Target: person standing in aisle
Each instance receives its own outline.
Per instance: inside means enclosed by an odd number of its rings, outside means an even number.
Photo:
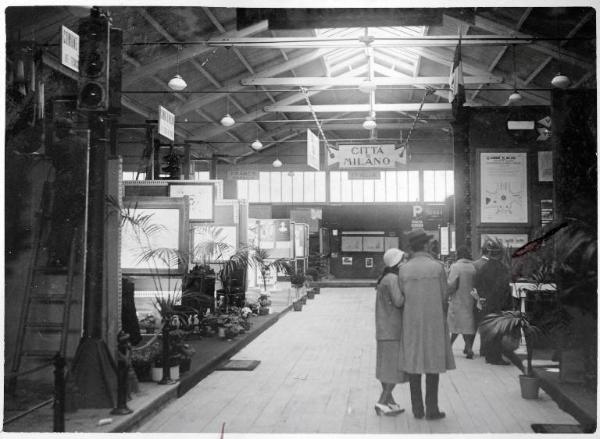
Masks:
[[[377,282],[376,291],[376,338],[377,342],[376,375],[382,386],[382,392],[378,401],[375,405],[375,410],[378,416],[382,414],[392,416],[404,412],[393,399],[392,391],[397,383],[407,382],[404,372],[400,369],[402,314],[399,307],[402,300],[398,284],[398,269],[404,258],[404,252],[398,249],[392,248],[385,252],[383,258],[385,267]]]
[[[409,245],[413,254],[410,260],[400,268],[398,277],[402,300],[403,310],[401,368],[408,374],[413,415],[418,419],[425,417],[431,420],[445,418],[445,413],[439,410],[438,401],[439,374],[455,368],[446,318],[448,301],[447,292],[447,277],[443,264],[435,260],[427,250],[427,243],[432,238],[421,229],[409,232],[408,237]],[[423,403],[421,381],[421,374],[426,374],[425,409]]]
[[[508,267],[502,262],[503,246],[498,242],[490,240],[486,243],[486,251],[488,260],[481,268],[476,271],[474,285],[480,298],[485,299],[483,314],[497,313],[510,308],[511,293],[510,286],[510,273]],[[510,364],[502,359],[502,347],[500,339],[487,339],[482,335],[481,343],[486,362],[495,365],[507,365]]]
[[[471,260],[470,253],[466,246],[460,246],[456,251],[457,261],[451,265],[448,277],[449,306],[448,311],[448,325],[451,335],[450,341],[452,345],[460,333],[462,334],[465,344],[463,352],[467,359],[473,359],[473,353],[472,348],[475,336],[476,330],[474,311],[475,300],[471,294],[474,284],[475,268]]]

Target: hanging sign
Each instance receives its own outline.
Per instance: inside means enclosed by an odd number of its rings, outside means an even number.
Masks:
[[[406,154],[404,146],[398,148],[393,144],[382,144],[380,145],[338,145],[339,150],[331,150],[328,160],[328,166],[333,169],[391,169],[395,168],[400,164],[406,165]]]
[[[259,180],[259,171],[250,169],[232,169],[227,170],[227,180]]]
[[[174,142],[175,136],[174,138],[175,115],[167,110],[167,109],[159,105],[159,116],[158,129],[159,133]]]
[[[320,171],[320,152],[319,137],[307,128],[307,165],[319,171]]]
[[[61,26],[61,63],[65,66],[79,73],[79,35],[64,26]]]
[[[450,249],[449,237],[450,239],[449,232],[449,227],[445,226],[444,227],[440,227],[440,254],[446,257],[449,253]]]
[[[380,180],[381,176],[381,171],[377,170],[349,170],[348,173],[348,180]]]

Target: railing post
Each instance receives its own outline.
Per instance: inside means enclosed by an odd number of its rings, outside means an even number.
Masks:
[[[131,346],[129,341],[130,335],[122,331],[120,331],[118,335],[117,380],[117,407],[110,411],[111,414],[122,415],[126,415],[134,412],[127,406],[129,370],[131,363]]]
[[[54,391],[53,414],[53,432],[65,432],[65,427],[65,372],[64,372],[66,364],[65,358],[58,352],[54,358]]]
[[[169,356],[170,349],[169,342],[170,319],[166,318],[163,326],[162,335],[162,339],[163,351],[162,349],[163,374],[162,378],[158,384],[173,384],[175,381],[171,379],[170,373]]]

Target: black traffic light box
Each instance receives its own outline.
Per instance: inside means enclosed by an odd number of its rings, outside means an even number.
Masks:
[[[109,30],[110,26],[108,17],[98,9],[93,8],[90,17],[79,21],[80,48],[78,93],[77,104],[77,109],[87,111],[106,111],[109,107]]]

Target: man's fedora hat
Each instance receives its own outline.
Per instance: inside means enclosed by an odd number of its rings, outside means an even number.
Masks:
[[[424,230],[422,229],[416,229],[408,233],[407,237],[410,245],[423,242],[426,242],[433,238],[433,236],[426,234]]]

